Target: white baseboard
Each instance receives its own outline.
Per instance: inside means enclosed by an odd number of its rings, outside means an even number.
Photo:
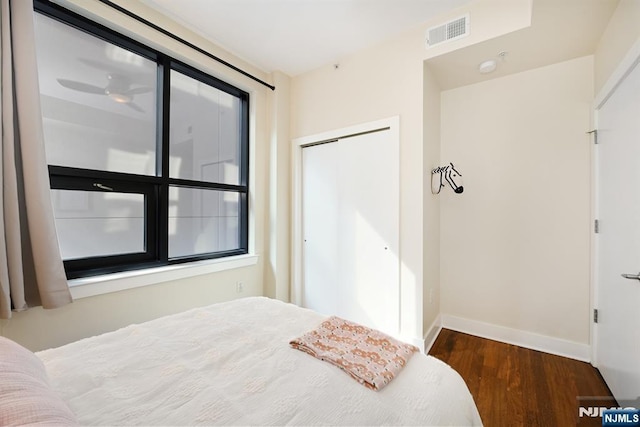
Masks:
[[[496,325],[454,316],[444,314],[440,316],[441,320],[441,327],[476,336],[519,346],[586,362],[591,362],[591,346],[570,341],[529,332]]]
[[[432,324],[428,329],[424,336],[423,342],[424,348],[424,353],[427,354],[434,343],[436,339],[442,328],[442,324],[441,315],[438,315]]]

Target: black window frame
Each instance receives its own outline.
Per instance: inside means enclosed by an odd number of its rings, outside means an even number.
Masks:
[[[65,260],[64,265],[68,279],[163,266],[245,254],[248,254],[249,226],[249,93],[172,57],[165,53],[152,48],[78,14],[46,0],[34,0],[34,11],[141,56],[156,63],[158,75],[156,105],[157,122],[156,137],[156,175],[144,175],[52,165],[48,165],[51,189],[90,191],[106,191],[145,194],[145,252]],[[169,177],[171,70],[176,71],[238,98],[240,103],[239,185],[234,185]],[[205,253],[169,258],[169,190],[171,186],[234,192],[239,195],[239,249]]]

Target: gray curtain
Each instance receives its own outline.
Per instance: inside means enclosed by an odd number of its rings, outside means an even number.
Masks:
[[[33,305],[41,305],[45,308],[55,308],[72,302],[65,274],[57,239],[50,193],[50,185],[45,154],[35,49],[33,0],[1,0],[1,84],[2,148],[0,152],[0,179],[2,183],[2,193],[0,199],[0,318],[11,318],[11,310],[22,311]]]

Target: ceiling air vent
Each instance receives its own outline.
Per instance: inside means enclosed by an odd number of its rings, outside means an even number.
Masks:
[[[467,15],[457,18],[445,23],[428,29],[426,37],[426,47],[429,48],[442,43],[458,39],[467,36],[469,33],[469,15]]]

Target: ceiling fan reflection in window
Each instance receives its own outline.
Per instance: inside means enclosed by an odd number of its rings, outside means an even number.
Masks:
[[[151,92],[153,88],[145,86],[133,87],[133,79],[124,73],[111,71],[107,70],[106,75],[107,82],[106,86],[102,87],[78,81],[58,78],[57,80],[59,84],[66,88],[85,93],[108,96],[109,98],[118,103],[123,104],[139,112],[145,112],[142,108],[133,102],[135,95]],[[101,62],[86,60],[81,61],[89,64],[93,66],[103,68]]]

